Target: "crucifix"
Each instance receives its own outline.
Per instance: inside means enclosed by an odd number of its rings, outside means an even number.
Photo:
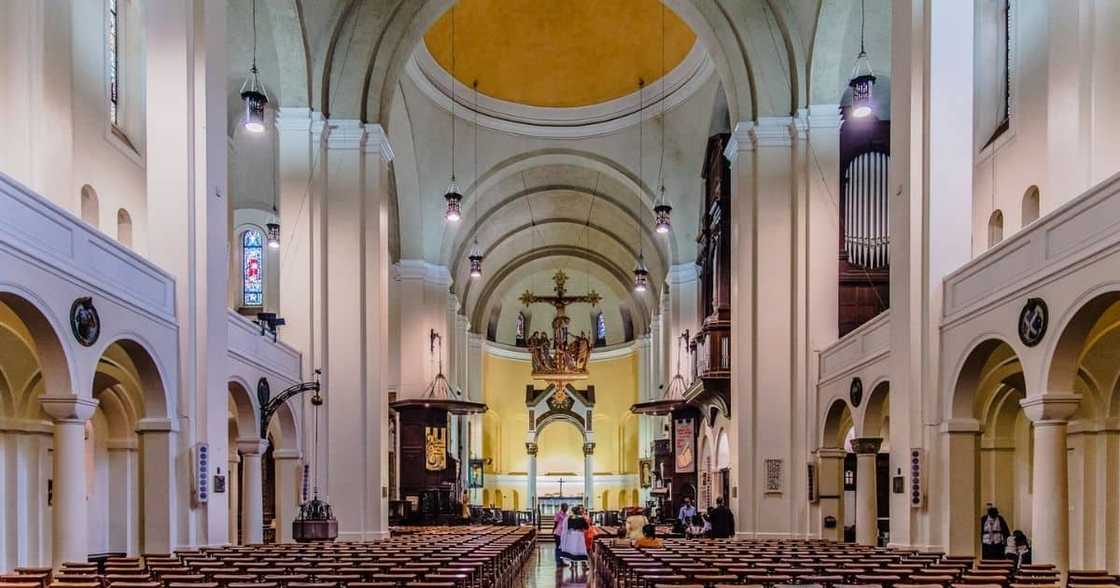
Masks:
[[[586,295],[568,296],[565,284],[569,278],[561,269],[553,276],[555,296],[539,296],[528,290],[521,295],[519,301],[526,306],[536,303],[551,304],[556,310],[556,316],[552,322],[553,334],[553,341],[557,343],[562,342],[566,343],[570,319],[566,314],[567,305],[578,303],[587,303],[596,306],[603,298],[594,290],[590,290]]]

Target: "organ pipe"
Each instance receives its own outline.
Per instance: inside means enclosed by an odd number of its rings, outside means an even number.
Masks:
[[[878,152],[868,152],[855,157],[848,166],[844,197],[846,202],[844,243],[850,265],[870,270],[882,269],[889,265],[889,222],[887,188],[889,156]]]

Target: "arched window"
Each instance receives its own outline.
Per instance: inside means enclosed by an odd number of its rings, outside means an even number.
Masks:
[[[1022,207],[1022,226],[1024,227],[1038,219],[1040,215],[1040,193],[1037,186],[1031,186],[1026,192],[1023,198]]]
[[[81,192],[80,211],[82,220],[96,228],[99,228],[99,199],[97,193],[88,183],[81,188]]]
[[[596,316],[596,335],[595,346],[598,347],[605,346],[607,339],[607,328],[604,315],[601,311]]]
[[[515,342],[516,346],[522,347],[526,345],[526,331],[527,327],[526,322],[526,317],[524,312],[519,312],[516,319]]]
[[[133,244],[133,229],[131,217],[127,210],[120,208],[117,214],[117,240],[121,244],[131,248]]]
[[[1001,211],[997,209],[991,214],[988,225],[988,247],[991,248],[1003,240],[1003,215]]]
[[[248,229],[242,233],[242,275],[243,305],[247,307],[256,307],[263,306],[263,271],[264,267],[263,248],[264,235],[259,229]]]

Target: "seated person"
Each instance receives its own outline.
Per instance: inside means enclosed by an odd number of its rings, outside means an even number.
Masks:
[[[700,537],[704,535],[705,529],[704,520],[700,514],[696,514],[691,517],[685,531],[686,537]]]
[[[634,547],[643,548],[660,548],[664,546],[663,541],[656,537],[656,527],[652,524],[646,524],[642,529],[643,536],[635,541],[634,542]]]

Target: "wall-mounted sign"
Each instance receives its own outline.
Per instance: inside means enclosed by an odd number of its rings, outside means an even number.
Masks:
[[[696,467],[695,436],[695,423],[693,419],[680,419],[674,421],[675,465],[675,473],[693,473]]]
[[[863,392],[863,387],[861,379],[857,377],[852,379],[850,386],[850,401],[853,408],[858,408],[862,402]]]
[[[443,471],[447,466],[446,454],[447,448],[447,429],[443,427],[425,427],[425,456],[426,454],[425,465],[427,471]]]
[[[98,313],[92,302],[92,297],[83,297],[75,300],[72,304],[70,314],[70,322],[73,335],[80,344],[87,347],[91,346],[98,340],[100,333],[100,322]]]
[[[1040,298],[1029,298],[1019,314],[1018,329],[1019,337],[1023,344],[1029,347],[1037,345],[1045,335],[1048,325],[1048,309],[1045,301]]]

